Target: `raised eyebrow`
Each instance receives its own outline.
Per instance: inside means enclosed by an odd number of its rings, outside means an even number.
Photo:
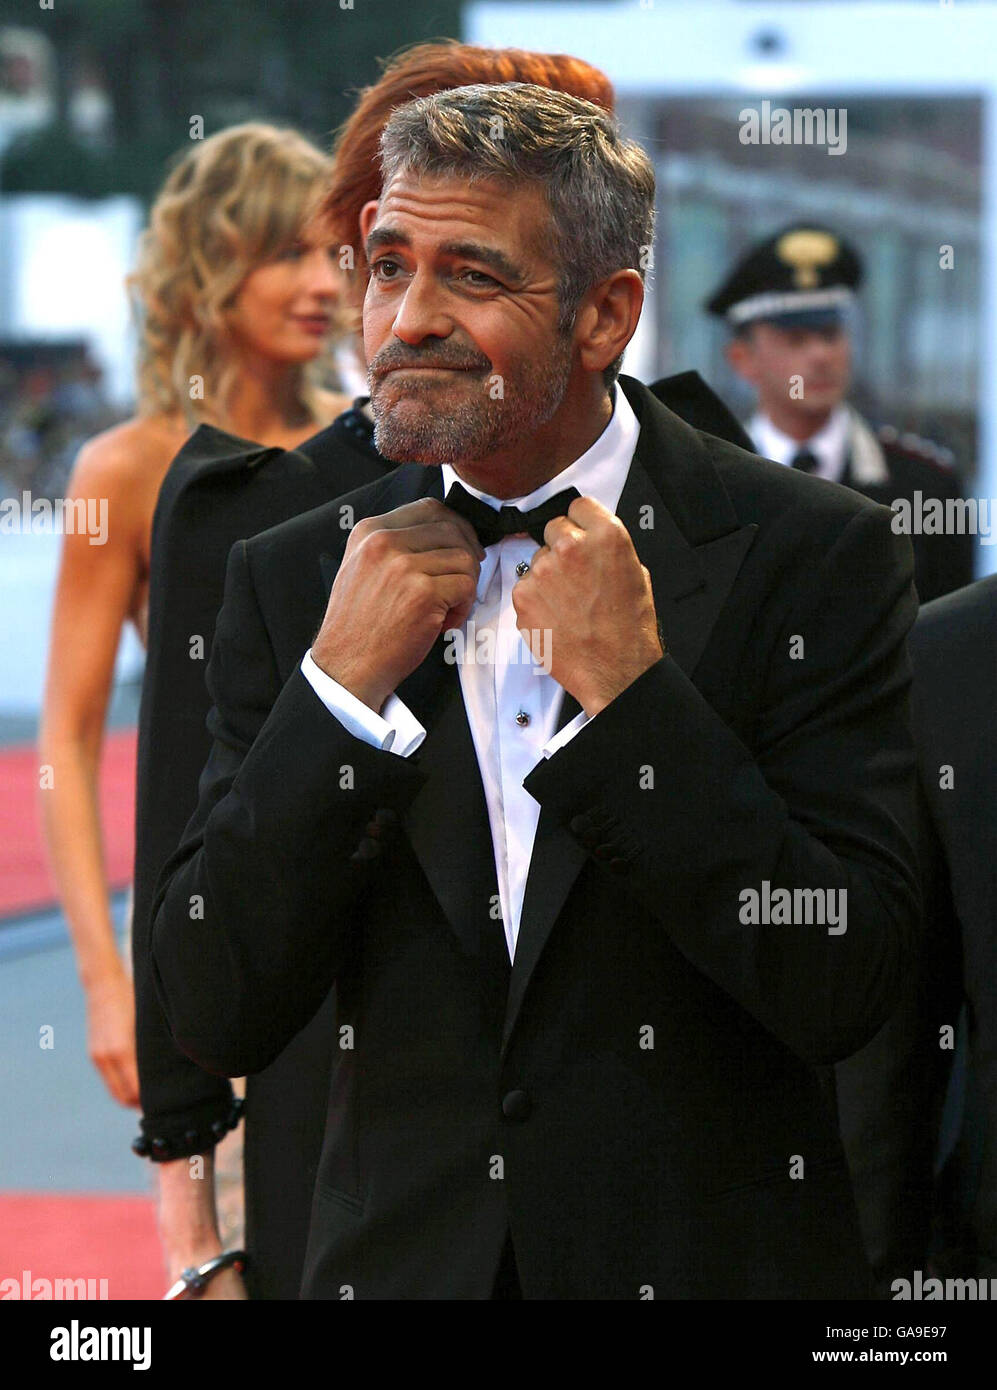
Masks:
[[[525,271],[501,251],[478,243],[466,241],[445,242],[439,249],[442,255],[475,260],[489,266],[508,279],[515,282],[525,279]],[[411,238],[401,229],[384,226],[372,228],[364,247],[368,262],[379,247],[392,246],[411,247]]]
[[[386,226],[373,228],[366,239],[365,246],[365,254],[368,260],[373,252],[381,246],[388,245],[411,246],[411,239],[403,230]]]
[[[467,241],[445,243],[440,249],[441,254],[478,261],[493,268],[508,279],[518,282],[525,278],[524,270],[498,249]]]

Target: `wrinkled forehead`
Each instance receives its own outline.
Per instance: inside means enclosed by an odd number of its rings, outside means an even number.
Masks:
[[[517,258],[550,262],[555,254],[549,206],[543,186],[539,182],[490,176],[473,178],[463,174],[438,174],[402,169],[383,186],[369,238],[376,245],[384,243],[385,236],[397,233],[402,240],[444,243],[465,240],[488,244]]]

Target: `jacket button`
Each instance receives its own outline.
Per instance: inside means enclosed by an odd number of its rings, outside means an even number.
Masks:
[[[614,863],[619,862],[616,857],[616,851],[613,846],[606,844],[599,844],[592,850],[593,857],[602,862],[610,861],[610,863]]]
[[[615,874],[620,875],[624,875],[631,872],[632,866],[631,862],[623,858],[618,857],[610,860],[607,867]]]
[[[521,1090],[512,1090],[505,1095],[502,1101],[502,1110],[505,1118],[514,1121],[525,1121],[532,1111],[532,1104],[527,1093]]]
[[[374,840],[378,840],[397,823],[397,815],[391,808],[382,808],[375,811],[373,819],[369,821],[365,829],[366,835]]]
[[[356,851],[350,857],[350,861],[354,863],[362,863],[372,860],[380,854],[380,847],[377,841],[365,837],[360,841]]]
[[[578,815],[571,819],[569,826],[571,833],[585,846],[590,849],[596,844],[597,836],[589,819],[583,815]]]

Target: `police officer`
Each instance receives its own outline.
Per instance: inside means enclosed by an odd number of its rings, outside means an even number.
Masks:
[[[757,390],[758,408],[746,426],[760,455],[856,489],[885,506],[902,497],[911,503],[912,515],[920,515],[917,498],[959,499],[962,493],[948,452],[917,436],[886,428],[875,431],[846,400],[852,360],[848,316],[863,274],[858,253],[831,230],[811,223],[796,223],[749,250],[705,305],[710,313],[723,319],[732,332],[725,352],[734,370]],[[921,601],[928,601],[972,581],[973,537],[966,534],[919,534],[913,535],[916,584]]]

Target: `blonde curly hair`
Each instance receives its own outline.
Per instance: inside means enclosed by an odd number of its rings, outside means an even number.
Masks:
[[[138,413],[143,416],[180,411],[191,428],[202,420],[221,424],[230,405],[237,372],[231,358],[227,315],[247,275],[257,266],[282,254],[303,236],[317,200],[325,192],[332,173],[332,161],[297,131],[251,122],[228,128],[197,144],[177,161],[152,207],[148,226],[140,239],[137,264],[126,283],[139,317]],[[326,355],[298,368],[301,405],[311,408],[323,374],[330,375]],[[352,313],[344,306],[335,311],[331,343],[354,329]],[[203,381],[203,398],[192,397],[192,377]]]

